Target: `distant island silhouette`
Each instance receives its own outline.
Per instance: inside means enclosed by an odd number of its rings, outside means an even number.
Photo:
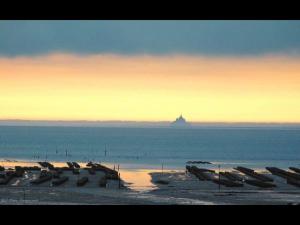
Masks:
[[[190,126],[190,123],[186,122],[186,119],[181,115],[177,118],[176,119],[176,120],[171,123],[172,126],[181,127],[186,127]]]
[[[261,127],[259,128],[274,127],[282,127],[300,129],[300,123],[298,122],[293,123],[291,122],[234,122],[202,122],[194,121],[188,122],[181,116],[174,121],[153,121],[115,120],[35,120],[13,119],[0,119],[0,126],[32,126],[71,127],[128,127],[133,127],[140,128],[138,127],[149,128],[153,127],[158,128],[171,128],[173,123],[175,126],[179,123],[184,125],[178,127],[185,127],[185,124],[189,124],[191,125],[186,127],[189,127],[195,128],[200,127],[222,127],[239,128],[241,127],[246,128]]]

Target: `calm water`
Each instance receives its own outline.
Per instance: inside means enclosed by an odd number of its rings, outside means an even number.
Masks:
[[[221,128],[174,129],[164,128],[111,128],[89,127],[16,127],[0,126],[0,159],[34,160],[65,161],[86,161],[90,160],[118,164],[124,168],[160,168],[163,163],[165,169],[183,169],[187,160],[202,160],[214,162],[215,166],[220,163],[222,167],[232,167],[238,165],[246,165],[258,168],[270,165],[283,167],[294,166],[300,166],[300,128]],[[66,149],[69,154],[66,156]]]

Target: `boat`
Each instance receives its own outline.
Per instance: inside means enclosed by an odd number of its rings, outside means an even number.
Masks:
[[[234,169],[239,171],[247,175],[248,176],[263,182],[272,182],[275,181],[271,178],[265,175],[261,174],[258,173],[251,169],[245,167],[241,167],[239,166],[235,168]]]
[[[169,183],[169,181],[160,179],[160,180],[155,181],[156,184],[168,185]]]
[[[208,169],[204,168],[198,168],[197,166],[197,170],[201,172],[206,172],[215,173],[215,170]]]
[[[119,179],[119,175],[114,173],[115,174],[110,173],[106,173],[105,175],[106,179],[114,180],[118,180]]]
[[[52,176],[48,175],[46,176],[40,177],[36,179],[31,181],[30,183],[33,184],[37,185],[38,184],[45,183],[43,182],[50,181],[52,178]]]
[[[41,165],[41,167],[47,168],[51,170],[55,169],[54,168],[54,167],[51,163],[47,162],[39,162],[37,163]]]
[[[81,177],[81,178],[77,180],[77,186],[83,186],[89,181],[88,177]]]
[[[24,168],[20,166],[15,166],[15,177],[22,177],[25,172]]]
[[[80,168],[80,165],[76,162],[72,162],[73,166],[78,169]]]
[[[1,180],[0,181],[0,185],[6,185],[16,176],[15,172],[11,172],[13,173],[6,173],[5,177]]]
[[[228,179],[228,180],[235,181],[243,181],[244,179],[240,176],[231,172],[220,172],[220,176],[221,175]]]
[[[297,173],[300,173],[300,168],[293,167],[289,167],[289,169]]]
[[[185,163],[190,164],[213,164],[211,162],[205,161],[188,161]]]
[[[195,166],[186,166],[187,171],[196,176],[199,180],[204,181],[212,181],[210,180],[214,179],[210,174],[216,173],[215,172],[215,171],[207,169],[199,168]]]
[[[281,177],[285,179],[293,179],[300,180],[300,174],[296,173],[294,173],[280,169],[276,167],[267,167],[265,168],[273,174]]]
[[[107,183],[107,180],[105,176],[101,178],[99,182],[99,186],[102,187],[106,187]]]
[[[41,168],[37,166],[32,166],[34,167],[21,167],[26,171],[41,171]]]
[[[52,173],[46,170],[42,170],[40,173],[39,178],[45,177],[48,176],[52,176]]]
[[[72,169],[74,168],[74,166],[72,162],[66,162],[69,168]]]
[[[94,164],[91,162],[89,162],[85,165],[88,167],[92,166]]]
[[[294,185],[292,186],[300,187],[300,181],[290,178],[288,179],[287,180],[287,184]]]
[[[257,180],[247,179],[246,178],[245,183],[246,183],[253,186],[264,188],[273,188],[277,186],[273,183],[265,182]]]
[[[224,179],[214,179],[211,181],[217,184],[222,185],[223,185],[227,187],[243,187],[243,183],[235,181],[228,180]]]
[[[119,175],[118,176],[118,171],[111,169],[98,163],[94,163],[90,162],[89,164],[91,168],[87,168],[89,171],[89,169],[93,169],[95,171],[101,171],[105,173],[108,180],[109,179],[118,179]]]
[[[43,162],[38,162],[38,164],[42,167],[46,167],[45,163]]]
[[[52,181],[52,185],[54,186],[58,186],[64,183],[70,179],[66,176],[62,176],[64,177],[61,177],[58,179]]]

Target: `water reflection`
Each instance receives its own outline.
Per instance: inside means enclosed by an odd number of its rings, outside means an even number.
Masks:
[[[156,185],[151,182],[151,176],[148,174],[151,172],[158,172],[158,170],[154,170],[132,169],[133,170],[127,169],[122,169],[124,170],[120,170],[120,174],[123,181],[124,180],[127,186],[132,189],[136,191],[140,191],[145,192],[156,189],[157,187]]]

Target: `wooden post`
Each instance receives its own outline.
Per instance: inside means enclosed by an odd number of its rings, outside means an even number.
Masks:
[[[25,188],[23,188],[23,199],[25,205]]]
[[[121,188],[121,184],[120,173],[118,173],[119,183],[119,190]]]
[[[219,173],[218,172],[219,185],[219,193],[220,191],[220,186],[221,188],[220,183],[220,165],[218,165]]]

